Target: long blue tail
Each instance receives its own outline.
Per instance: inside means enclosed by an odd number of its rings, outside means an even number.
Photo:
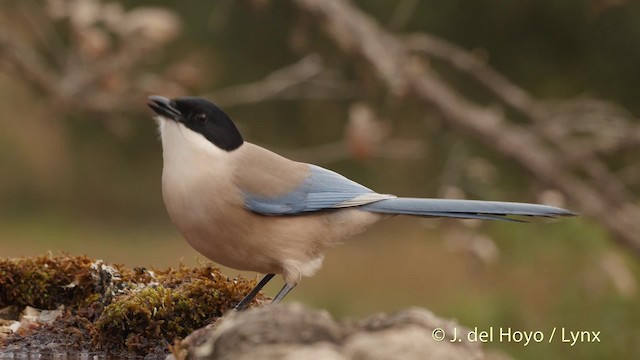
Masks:
[[[568,216],[576,216],[577,214],[568,210],[551,206],[523,203],[467,200],[432,199],[422,198],[395,198],[379,201],[362,206],[361,209],[366,211],[389,214],[401,214],[432,217],[440,217],[495,220],[503,220],[518,221],[508,217],[509,216],[557,217]]]

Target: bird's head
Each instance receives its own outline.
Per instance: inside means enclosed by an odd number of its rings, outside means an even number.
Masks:
[[[148,106],[157,113],[159,122],[172,122],[179,127],[183,127],[200,135],[217,147],[226,151],[231,151],[236,149],[243,144],[243,138],[235,125],[228,115],[213,103],[203,98],[191,97],[183,97],[174,99],[170,99],[160,96],[149,96]]]

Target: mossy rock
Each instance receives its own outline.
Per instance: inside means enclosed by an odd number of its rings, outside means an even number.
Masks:
[[[26,350],[36,350],[58,344],[65,350],[100,351],[115,355],[140,354],[166,354],[168,345],[215,320],[231,308],[254,286],[255,282],[240,278],[230,279],[223,275],[218,268],[209,265],[193,268],[182,266],[176,269],[150,270],[140,268],[128,269],[120,265],[108,264],[83,256],[47,256],[0,260],[0,308],[16,306],[20,309],[29,306],[41,309],[54,309],[64,307],[64,314],[52,324],[38,326],[11,335],[0,341],[0,346]],[[253,304],[264,301],[261,294]]]

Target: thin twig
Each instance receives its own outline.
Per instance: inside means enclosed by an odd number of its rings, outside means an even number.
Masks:
[[[203,95],[205,97],[213,99],[221,106],[227,107],[259,102],[269,99],[279,97],[288,90],[308,81],[321,73],[324,68],[321,57],[316,54],[310,54],[293,64],[272,72],[262,80],[254,83],[235,86],[227,88]]]
[[[0,64],[3,64],[7,71],[12,73],[26,80],[30,86],[39,92],[52,93],[56,89],[55,80],[55,76],[44,66],[45,62],[35,53],[25,46],[21,44],[15,36],[11,36],[9,32],[4,29],[0,28]]]
[[[419,0],[399,0],[395,8],[386,27],[393,31],[398,31],[403,29],[410,20],[419,4]]]

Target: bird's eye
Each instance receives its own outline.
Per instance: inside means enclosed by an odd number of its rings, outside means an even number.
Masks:
[[[207,115],[204,113],[199,113],[195,115],[195,119],[200,122],[203,122],[207,120]]]

